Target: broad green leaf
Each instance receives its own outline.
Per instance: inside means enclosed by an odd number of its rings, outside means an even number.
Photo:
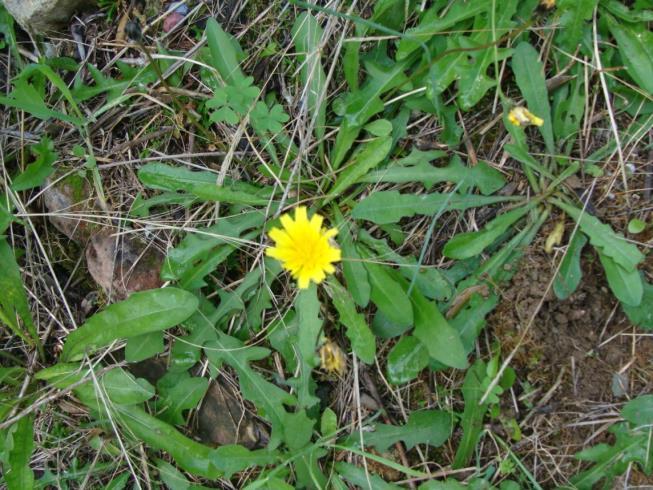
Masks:
[[[456,452],[453,464],[453,468],[458,469],[466,466],[471,458],[483,428],[483,420],[488,408],[488,403],[479,404],[485,390],[483,388],[483,381],[486,375],[486,367],[483,361],[477,360],[467,372],[463,383],[462,392],[465,403],[461,423],[463,435]]]
[[[354,353],[365,363],[370,364],[374,362],[376,351],[376,341],[366,321],[365,316],[356,310],[356,306],[352,297],[348,291],[334,278],[330,278],[328,282],[328,291],[338,315],[338,321],[346,327],[346,334],[351,344]]]
[[[301,67],[301,77],[303,88],[302,96],[307,102],[308,109],[312,119],[315,123],[314,130],[316,138],[320,140],[324,137],[326,124],[326,112],[327,94],[326,75],[321,63],[321,46],[323,31],[314,16],[307,12],[303,12],[297,18],[292,30],[293,40],[296,47],[298,62]]]
[[[620,266],[614,259],[599,252],[599,258],[605,271],[608,283],[612,291],[621,302],[627,305],[635,307],[641,304],[643,296],[643,286],[642,279],[638,270],[636,269],[627,270]]]
[[[427,444],[434,447],[440,446],[450,437],[453,427],[453,419],[452,414],[438,410],[413,411],[404,425],[391,425],[380,423],[374,424],[374,431],[363,431],[364,446],[373,447],[378,451],[384,452],[397,442],[403,441],[408,451],[418,444]],[[349,437],[347,443],[356,445],[360,443],[360,436],[357,432]]]
[[[184,411],[195,409],[203,398],[208,388],[209,380],[203,377],[193,377],[186,371],[178,373],[172,372],[166,373],[157,383],[157,390],[159,394],[156,404],[156,410],[162,420],[175,425],[185,425]]]
[[[634,218],[629,221],[628,226],[628,232],[632,234],[638,234],[642,232],[647,227],[646,222],[636,218]]]
[[[370,295],[370,286],[367,272],[357,251],[354,245],[352,234],[351,224],[345,220],[340,209],[336,206],[332,206],[333,213],[339,233],[338,241],[342,250],[342,268],[347,287],[357,305],[363,308],[369,303]]]
[[[207,40],[209,47],[213,66],[227,83],[234,84],[241,81],[245,76],[240,67],[240,60],[242,56],[239,45],[235,38],[225,32],[215,18],[211,17],[207,22],[206,33]]]
[[[338,429],[338,424],[337,415],[331,408],[326,407],[323,412],[320,419],[320,434],[324,437],[332,436],[336,434]]]
[[[411,325],[413,322],[413,312],[411,303],[396,275],[390,272],[389,268],[367,261],[364,264],[367,270],[371,287],[371,300],[391,321],[399,325]]]
[[[461,184],[461,193],[475,187],[479,189],[483,195],[488,195],[494,193],[502,187],[505,181],[501,173],[488,165],[483,161],[474,166],[466,166],[462,164],[461,159],[455,155],[447,167],[434,167],[428,161],[412,164],[406,164],[407,157],[384,169],[371,172],[363,177],[359,182],[374,183],[390,182],[395,183],[403,183],[420,182],[428,189],[440,182],[450,182],[456,184]]]
[[[128,338],[173,327],[187,319],[197,309],[198,301],[194,294],[173,287],[134,293],[126,300],[109,306],[103,311],[92,316],[84,324],[69,334],[65,342],[61,358],[63,362],[81,359],[85,354],[89,355],[119,339]]]
[[[411,296],[415,320],[415,328],[413,334],[426,348],[431,358],[448,366],[463,369],[467,367],[467,357],[458,332],[452,328],[438,309],[435,303],[426,299],[419,291],[413,290]]]
[[[156,458],[156,466],[159,473],[159,477],[169,490],[190,490],[194,487],[183,474],[172,465],[163,460]]]
[[[34,474],[29,465],[34,446],[34,415],[29,415],[22,418],[10,429],[13,444],[8,454],[8,458],[4,467],[4,477],[8,490],[28,490],[33,488],[34,484]]]
[[[192,474],[214,480],[221,476],[221,471],[216,468],[214,461],[214,450],[185,436],[172,426],[149,414],[137,406],[126,406],[116,405],[114,415],[118,423],[125,429],[125,433],[156,450],[162,450],[171,456],[179,467]]]
[[[139,404],[152,398],[155,393],[154,387],[146,380],[141,378],[136,378],[131,374],[120,368],[115,368],[105,373],[101,378],[101,385],[113,403],[124,405],[132,405]]]
[[[588,236],[592,245],[603,255],[609,257],[618,265],[626,271],[634,271],[639,263],[645,258],[634,244],[627,242],[623,235],[615,233],[609,225],[603,223],[597,218],[573,206],[567,204],[557,199],[551,199],[553,203],[564,211],[578,223],[581,231]]]
[[[315,397],[312,376],[312,369],[318,365],[316,353],[318,340],[322,327],[323,322],[319,315],[320,309],[320,302],[317,296],[317,287],[312,282],[309,287],[300,291],[295,300],[295,309],[298,315],[299,327],[297,337],[296,349],[299,356],[299,371],[295,380],[295,385],[300,406],[309,408],[320,402],[319,398]]]
[[[586,23],[591,19],[598,0],[558,0],[557,9],[561,14],[559,22],[559,28],[556,33],[556,40],[558,44],[570,54],[574,53],[584,34]]]
[[[337,479],[339,482],[342,477],[357,488],[368,490],[400,490],[402,487],[385,481],[384,479],[377,475],[370,472],[366,472],[364,468],[356,466],[352,464],[343,462],[337,462],[334,467],[338,477]],[[352,488],[350,487],[342,487],[345,488]]]
[[[251,451],[244,447],[239,445],[224,445],[216,449],[213,453],[212,457],[215,466],[222,471],[227,479],[231,478],[233,474],[243,471],[248,468],[253,467],[264,466],[276,463],[278,459],[277,454],[271,451],[261,450]]]
[[[394,384],[402,384],[410,381],[416,378],[423,369],[428,365],[429,359],[429,355],[425,345],[415,337],[411,336],[405,336],[397,342],[388,355],[386,368],[389,381]]]
[[[528,204],[507,212],[492,220],[480,231],[462,233],[455,236],[447,242],[443,249],[443,254],[447,257],[461,260],[479,255],[482,251],[493,243],[503,234],[516,222],[529,212],[537,203],[533,202]]]
[[[380,164],[387,156],[392,146],[392,138],[388,136],[377,138],[369,142],[363,143],[356,150],[344,169],[337,178],[331,190],[328,192],[323,204],[326,204],[343,193],[349,187],[365,175],[372,169]]]
[[[650,394],[646,395],[642,395],[630,401],[622,408],[621,413],[623,417],[635,427],[649,426],[653,425],[653,395]]]
[[[128,362],[139,362],[159,354],[165,350],[164,341],[164,335],[162,331],[156,331],[134,337],[130,337],[127,341],[125,352],[125,360]]]
[[[0,307],[0,321],[9,327],[14,334],[19,336],[31,345],[41,345],[31,315],[19,267],[13,251],[5,237],[0,237],[0,264],[3,272],[0,276]],[[22,321],[21,325],[18,319]]]
[[[548,100],[548,91],[546,87],[544,72],[544,68],[538,57],[538,53],[532,45],[527,42],[522,42],[517,45],[512,58],[512,68],[517,84],[527,103],[529,110],[535,115],[543,119],[544,123],[539,129],[544,139],[547,150],[551,154],[555,154],[555,146],[554,141],[550,106]]]
[[[611,32],[617,41],[617,45],[627,72],[640,87],[649,94],[653,94],[653,34],[650,30],[643,26],[636,27],[616,20],[611,15],[605,15]]]
[[[644,290],[641,302],[638,306],[631,306],[622,303],[622,307],[628,318],[633,324],[645,329],[653,329],[653,302],[653,285],[647,281],[643,281],[643,288]]]
[[[30,147],[30,150],[36,157],[35,161],[29,164],[25,170],[13,180],[12,187],[13,191],[21,191],[41,186],[45,181],[54,171],[53,163],[59,158],[58,154],[54,151],[54,143],[47,137],[43,137],[39,143]]]
[[[400,336],[401,335],[411,329],[413,325],[404,323],[398,324],[392,321],[381,311],[377,310],[372,320],[371,328],[374,335],[379,338],[384,339],[388,339]]]
[[[441,193],[434,193],[417,195],[408,193],[402,194],[397,191],[381,191],[372,193],[357,204],[352,211],[352,218],[367,220],[377,224],[386,224],[398,222],[402,218],[417,215],[433,215],[442,210],[464,210],[470,208],[490,205],[502,202],[519,200],[520,198],[497,196],[481,196],[469,194]]]
[[[560,266],[558,274],[555,278],[553,285],[553,289],[555,294],[559,299],[564,300],[568,298],[577,288],[582,276],[582,271],[580,265],[580,259],[582,250],[587,242],[587,238],[584,234],[577,232],[569,243],[567,250]]]

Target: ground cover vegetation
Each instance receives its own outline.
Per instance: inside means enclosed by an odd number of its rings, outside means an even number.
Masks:
[[[653,171],[653,4],[648,0],[446,0],[180,2],[102,0],[96,13],[71,21],[70,34],[29,37],[0,6],[0,157],[2,161],[0,313],[0,480],[9,490],[35,488],[327,488],[420,489],[616,488],[652,484],[653,448],[652,342],[653,316],[651,194]]]

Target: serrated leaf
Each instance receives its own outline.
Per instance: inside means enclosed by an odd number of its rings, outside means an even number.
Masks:
[[[478,188],[482,194],[487,195],[494,193],[502,187],[505,181],[501,173],[483,162],[479,162],[474,166],[464,166],[459,156],[454,156],[447,167],[434,167],[428,161],[411,164],[402,163],[407,159],[398,160],[396,164],[384,169],[371,172],[358,181],[372,183],[390,182],[395,183],[421,182],[427,189],[441,182],[450,182],[456,184],[461,184],[461,193],[474,187]]]
[[[245,470],[253,466],[264,466],[275,463],[278,459],[278,455],[274,451],[260,450],[251,451],[244,447],[239,445],[225,445],[218,448],[214,451],[212,456],[214,465],[224,473],[225,478],[229,479],[234,474]]]
[[[428,365],[429,359],[429,355],[427,350],[423,343],[413,336],[405,336],[397,342],[388,355],[386,368],[389,381],[394,384],[402,384],[410,381],[416,378],[423,369]]]
[[[557,32],[556,39],[560,46],[568,52],[573,53],[583,37],[585,25],[590,19],[599,0],[559,0],[557,8],[561,14],[560,19],[560,28]]]
[[[653,395],[649,394],[650,395],[642,395],[630,401],[622,408],[621,413],[623,417],[635,427],[653,426]]]
[[[193,377],[185,371],[180,373],[168,372],[157,382],[157,390],[159,394],[156,405],[157,411],[161,419],[169,423],[176,425],[185,425],[185,420],[183,414],[185,410],[195,409],[203,398],[208,388],[209,380],[203,377]]]
[[[578,223],[582,232],[588,236],[592,245],[602,254],[609,257],[618,265],[627,271],[633,271],[644,258],[644,257],[637,247],[628,241],[620,234],[615,233],[609,225],[603,223],[597,218],[577,208],[553,198],[552,202],[564,211]]]
[[[61,357],[62,361],[80,360],[85,354],[89,355],[119,339],[132,337],[173,327],[187,319],[197,309],[198,301],[194,295],[186,291],[173,288],[166,288],[134,293],[127,300],[111,305],[101,312],[94,315],[81,326],[69,334],[66,340]]]
[[[577,288],[582,276],[582,271],[580,265],[580,259],[582,250],[587,242],[587,237],[578,231],[573,237],[569,244],[558,273],[554,280],[553,287],[554,292],[557,297],[562,300],[567,299]]]
[[[453,418],[451,414],[440,410],[413,411],[404,425],[392,425],[380,423],[374,424],[374,431],[363,431],[363,437],[364,445],[374,447],[377,451],[384,452],[397,442],[403,441],[408,451],[418,444],[427,444],[433,447],[437,447],[443,444],[450,436],[453,428]],[[360,435],[356,433],[348,437],[348,444],[360,444]]]
[[[366,472],[364,468],[360,468],[351,464],[343,462],[338,462],[334,465],[336,473],[340,477],[337,481],[343,478],[349,482],[357,488],[365,489],[384,490],[399,490],[403,487],[390,483],[386,482],[383,478],[370,472]],[[351,487],[342,487],[346,489]]]
[[[346,334],[351,344],[354,353],[365,363],[370,364],[374,362],[376,351],[376,340],[367,323],[363,314],[357,312],[355,303],[351,295],[334,277],[328,280],[328,291],[338,315],[338,321],[346,327]]]
[[[12,188],[15,191],[21,191],[41,186],[45,181],[54,171],[53,163],[60,157],[54,150],[54,143],[47,137],[43,137],[38,144],[30,146],[30,150],[36,157],[35,161],[29,164],[22,173],[13,179]]]
[[[519,200],[518,198],[499,196],[481,196],[469,194],[461,194],[434,193],[417,195],[413,194],[402,194],[397,191],[381,191],[372,193],[357,204],[352,211],[352,218],[357,219],[363,219],[379,224],[385,224],[394,223],[405,217],[411,217],[417,214],[422,215],[433,215],[440,211],[459,210],[490,205],[502,202]]]

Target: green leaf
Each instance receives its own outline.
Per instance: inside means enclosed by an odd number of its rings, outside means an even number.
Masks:
[[[528,204],[504,213],[486,224],[482,230],[475,232],[468,232],[459,234],[455,236],[447,242],[443,249],[443,254],[447,257],[461,260],[479,255],[482,251],[493,243],[503,234],[516,222],[529,212],[537,203],[533,202]]]
[[[368,447],[374,447],[377,451],[386,452],[391,446],[400,441],[404,441],[407,451],[419,444],[427,444],[434,447],[439,447],[450,437],[453,427],[453,418],[451,414],[440,410],[422,410],[412,412],[409,416],[407,423],[403,425],[391,425],[380,423],[374,424],[374,431],[363,431],[363,437],[364,445]],[[360,444],[360,436],[357,432],[348,437],[348,444]]]
[[[324,437],[328,437],[332,436],[336,434],[338,429],[338,422],[336,413],[330,408],[326,407],[323,412],[320,421],[320,434]]]
[[[357,488],[369,490],[400,490],[402,487],[387,482],[379,476],[365,471],[365,468],[360,468],[351,464],[343,462],[338,462],[334,465],[338,478],[338,482],[342,477]],[[343,487],[347,489],[352,487]]]
[[[428,365],[429,359],[429,355],[425,345],[415,337],[411,336],[405,336],[397,342],[388,355],[386,368],[389,381],[394,384],[402,384],[410,381],[416,378],[423,369]]]
[[[351,343],[352,348],[355,354],[365,363],[370,364],[374,362],[376,351],[376,343],[375,338],[368,325],[363,314],[357,312],[355,303],[349,292],[334,278],[330,278],[328,282],[328,291],[338,315],[338,321],[346,327],[346,334]]]
[[[355,183],[372,169],[381,163],[389,153],[392,146],[392,136],[386,136],[377,138],[369,142],[364,143],[359,146],[337,179],[330,191],[322,204],[326,204],[344,192],[349,187]]]
[[[94,315],[87,320],[85,324],[69,334],[66,340],[61,357],[62,361],[80,360],[85,354],[89,355],[119,339],[133,337],[152,332],[174,327],[185,320],[194,313],[198,305],[198,299],[189,292],[173,288],[165,288],[135,293],[125,300],[109,306],[103,311]]]
[[[210,17],[207,23],[206,34],[211,56],[213,67],[216,68],[222,78],[229,84],[234,85],[246,78],[240,67],[240,60],[242,56],[238,43],[235,38],[225,32],[214,17]]]
[[[299,356],[299,371],[295,380],[298,391],[297,395],[300,405],[308,409],[321,401],[315,395],[311,386],[312,382],[311,376],[313,368],[318,365],[316,353],[318,340],[323,322],[319,316],[320,304],[317,294],[317,286],[312,282],[309,287],[300,291],[295,300],[295,308],[298,316],[299,326],[297,337],[296,350]]]
[[[548,91],[546,87],[544,72],[544,68],[538,57],[538,53],[532,45],[527,42],[522,42],[517,45],[512,58],[512,68],[517,84],[527,103],[529,110],[535,115],[543,119],[544,123],[539,129],[544,139],[547,150],[551,154],[555,154],[555,146],[554,141],[550,106],[548,100]]]
[[[368,278],[367,272],[357,251],[354,245],[351,228],[351,224],[345,220],[340,209],[336,206],[332,206],[333,214],[339,233],[339,241],[342,251],[342,268],[348,289],[357,305],[364,308],[368,305],[371,290]]]
[[[624,418],[634,426],[639,427],[653,425],[653,395],[649,394],[650,395],[642,395],[630,401],[622,408],[621,413]]]
[[[161,419],[169,423],[176,425],[185,425],[185,420],[183,414],[184,410],[190,410],[195,409],[203,398],[208,388],[209,380],[203,377],[193,377],[186,371],[178,373],[168,372],[157,382],[157,388],[159,395],[156,405],[157,411]]]
[[[314,130],[316,138],[320,140],[324,137],[326,125],[326,112],[327,94],[326,75],[321,63],[321,42],[323,35],[323,31],[314,16],[307,12],[303,12],[297,18],[292,29],[293,40],[297,53],[298,61],[301,67],[302,96],[306,101],[310,115],[315,122]]]
[[[414,336],[419,339],[426,348],[431,358],[448,366],[463,369],[467,367],[467,357],[458,332],[452,328],[438,309],[435,303],[426,299],[417,290],[413,290],[411,297],[415,319]]]
[[[30,151],[36,156],[36,160],[28,165],[26,169],[19,175],[13,179],[12,189],[15,191],[21,191],[41,186],[45,181],[54,171],[53,163],[60,157],[54,150],[54,143],[47,137],[43,137],[38,144],[30,146]]]
[[[587,243],[587,239],[584,234],[577,232],[569,243],[568,247],[559,269],[558,275],[554,278],[553,289],[555,294],[559,299],[564,300],[568,298],[577,288],[582,276],[582,271],[580,265],[580,259],[582,250]]]
[[[420,161],[416,163],[405,163],[415,161],[410,157],[419,150],[413,150],[410,156],[397,161],[392,165],[384,169],[370,172],[358,181],[372,183],[390,182],[395,183],[403,183],[420,182],[428,189],[441,182],[450,182],[456,184],[461,184],[461,193],[474,187],[478,188],[482,194],[487,195],[494,193],[502,187],[505,181],[501,173],[483,162],[479,162],[474,166],[465,166],[457,155],[452,158],[450,164],[445,167],[436,167],[425,161]]]
[[[641,304],[643,296],[643,285],[641,276],[637,269],[627,270],[616,263],[614,259],[599,252],[599,258],[605,271],[608,283],[612,291],[621,302],[627,305],[635,307]]]
[[[389,320],[399,325],[413,325],[413,312],[411,303],[402,286],[395,274],[391,273],[387,267],[376,264],[366,261],[364,265],[368,273],[371,289],[371,299],[383,314],[387,316]]]
[[[627,72],[632,78],[643,90],[649,94],[653,93],[653,34],[649,29],[642,25],[637,27],[615,20],[611,15],[605,15],[611,32],[617,41],[617,45]]]
[[[560,46],[569,53],[574,53],[578,44],[581,42],[587,21],[591,20],[595,8],[599,0],[559,0],[557,8],[561,14],[556,39]]]
[[[164,335],[162,331],[153,332],[134,337],[128,338],[125,350],[125,360],[128,362],[139,362],[152,357],[164,351],[165,350],[164,341]]]
[[[189,490],[192,488],[191,484],[185,476],[172,465],[163,460],[156,458],[156,463],[157,469],[159,473],[159,477],[169,490]]]
[[[434,193],[418,195],[410,193],[401,194],[397,191],[382,191],[372,193],[357,204],[352,211],[352,218],[367,220],[377,224],[385,224],[394,223],[405,217],[411,217],[417,214],[422,215],[433,215],[440,211],[459,210],[490,205],[502,202],[519,200],[520,198],[497,196],[480,196],[471,194],[439,193]]]
[[[604,224],[597,218],[577,208],[556,199],[550,200],[574,219],[579,224],[580,230],[588,236],[592,245],[603,255],[609,257],[618,265],[627,271],[633,271],[644,258],[642,254],[636,246],[626,241],[623,235],[615,233],[610,226]]]
[[[27,298],[20,271],[14,253],[5,237],[0,237],[0,264],[3,272],[0,276],[0,307],[0,321],[9,327],[14,334],[19,336],[31,345],[41,345],[32,319]],[[18,317],[22,321],[23,327],[19,324]]]
[[[634,324],[645,329],[653,329],[653,308],[650,306],[653,305],[653,285],[643,280],[643,288],[644,290],[641,302],[638,306],[631,306],[622,303],[622,307],[629,320]]]
[[[639,219],[634,218],[629,221],[628,226],[628,233],[634,234],[638,234],[645,230],[646,226],[646,222],[643,221]]]
[[[463,383],[462,392],[465,403],[461,423],[463,434],[462,438],[456,451],[453,467],[455,469],[461,468],[466,466],[471,458],[483,428],[483,420],[489,407],[488,403],[479,404],[484,392],[483,383],[486,376],[486,366],[483,361],[477,360],[467,372]]]
[[[28,490],[33,488],[34,484],[34,475],[29,465],[34,446],[33,438],[34,436],[34,415],[29,415],[22,418],[8,431],[11,432],[12,444],[4,469],[4,477],[8,490]]]
[[[131,374],[120,368],[115,368],[105,373],[101,378],[101,384],[112,402],[121,405],[132,405],[139,404],[152,398],[155,393],[154,387],[146,380],[141,378],[136,378]]]
[[[224,445],[216,449],[213,454],[214,465],[222,471],[227,479],[231,478],[233,474],[243,471],[251,467],[258,467],[276,463],[278,459],[277,454],[271,451],[261,450],[251,451],[244,447],[239,445]]]

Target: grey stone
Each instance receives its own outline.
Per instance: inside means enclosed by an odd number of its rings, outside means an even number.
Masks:
[[[50,31],[54,30],[69,21],[70,17],[77,11],[85,7],[95,5],[95,0],[0,0],[5,6],[8,11],[18,23],[26,29],[36,33]]]

